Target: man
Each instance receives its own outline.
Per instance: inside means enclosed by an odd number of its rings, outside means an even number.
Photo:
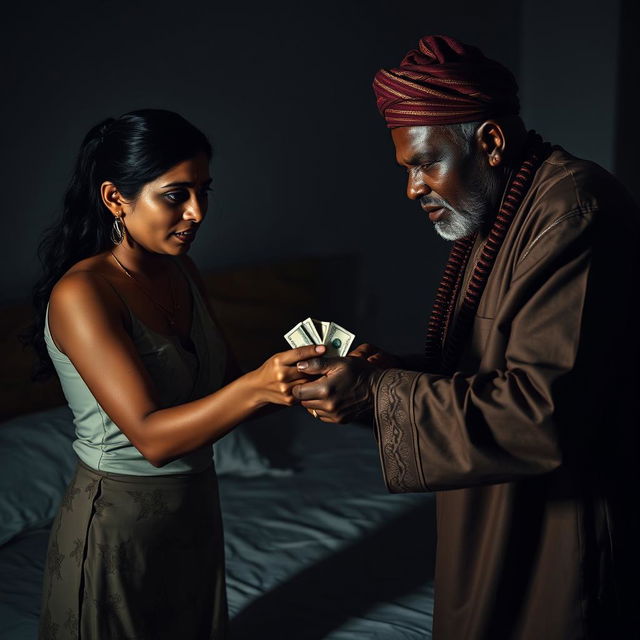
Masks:
[[[395,70],[380,70],[373,81],[379,109],[391,130],[397,162],[408,171],[407,197],[418,201],[441,236],[454,242],[428,325],[426,357],[420,362],[396,358],[364,344],[346,358],[317,358],[297,366],[318,378],[296,388],[296,396],[314,416],[325,422],[342,422],[373,415],[385,480],[391,492],[436,491],[438,531],[434,633],[435,640],[560,640],[640,637],[638,610],[638,469],[638,333],[636,325],[640,213],[619,183],[602,168],[543,143],[533,132],[527,133],[518,114],[517,86],[510,72],[475,49],[448,37],[424,37]]]

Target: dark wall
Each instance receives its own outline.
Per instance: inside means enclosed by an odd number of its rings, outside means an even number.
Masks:
[[[564,0],[557,2],[534,0],[522,0],[522,51],[520,88],[523,105],[522,115],[529,126],[539,131],[549,140],[564,147],[576,156],[593,160],[610,171],[614,171],[617,72],[620,25],[620,0],[615,0],[605,3],[600,0]]]
[[[640,126],[638,126],[638,111],[637,106],[640,99],[640,40],[637,35],[640,24],[640,4],[635,0],[621,0],[621,26],[618,53],[619,57],[617,97],[618,103],[616,126],[616,139],[615,172],[628,187],[635,198],[636,202],[640,203],[640,189],[638,151],[640,147]]]
[[[208,133],[214,144],[214,195],[210,212],[191,254],[205,268],[313,254],[358,253],[364,265],[358,297],[363,300],[364,322],[353,329],[361,340],[376,341],[389,349],[419,349],[431,301],[449,245],[437,237],[419,207],[404,198],[404,173],[395,166],[389,134],[376,110],[370,84],[377,67],[394,65],[425,33],[447,33],[475,44],[519,74],[521,51],[521,2],[493,1],[490,8],[473,0],[444,3],[401,3],[382,0],[315,4],[292,2],[259,3],[260,2],[83,2],[15,4],[4,17],[2,44],[10,63],[4,77],[2,153],[0,159],[4,198],[3,227],[11,230],[0,262],[0,302],[24,297],[36,274],[35,251],[40,233],[55,217],[79,142],[88,128],[102,118],[140,107],[159,107],[177,110]]]
[[[395,64],[425,33],[448,33],[475,43],[517,71],[519,54],[517,2],[493,2],[498,20],[471,0],[440,5],[373,1],[307,4],[295,2],[196,3],[192,2],[119,3],[109,2],[23,3],[13,7],[5,23],[5,43],[12,62],[3,109],[5,153],[0,160],[12,235],[4,254],[0,280],[3,301],[23,297],[38,271],[34,258],[39,233],[54,218],[79,142],[87,129],[102,118],[145,106],[175,109],[209,133],[216,149],[213,170],[215,193],[206,226],[193,249],[193,257],[204,268],[294,256],[356,251],[364,261],[360,291],[366,322],[352,329],[362,338],[400,349],[422,345],[421,333],[448,246],[437,238],[419,209],[404,199],[404,174],[395,166],[388,132],[376,111],[371,85],[377,67]]]

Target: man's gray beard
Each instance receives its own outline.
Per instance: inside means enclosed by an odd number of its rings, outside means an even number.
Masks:
[[[446,210],[443,219],[436,221],[434,225],[436,231],[443,239],[454,241],[471,235],[477,231],[483,224],[489,213],[486,201],[474,197],[465,203],[464,209],[460,211],[455,209],[450,205],[444,205]]]
[[[454,241],[471,235],[480,229],[486,221],[490,219],[498,204],[498,199],[503,185],[499,171],[481,168],[476,178],[470,186],[468,196],[460,203],[460,208],[456,209],[443,199],[438,200],[446,211],[442,219],[434,223],[435,230],[444,239]],[[429,198],[429,203],[434,203],[434,198]]]

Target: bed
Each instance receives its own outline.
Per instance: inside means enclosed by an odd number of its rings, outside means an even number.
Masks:
[[[216,444],[216,463],[219,475],[227,562],[227,582],[232,637],[241,639],[422,640],[430,638],[432,622],[435,500],[428,494],[390,495],[384,487],[375,442],[370,429],[360,425],[324,425],[296,407],[244,425]],[[0,426],[0,640],[34,640],[37,632],[41,583],[50,523],[75,464],[72,448],[73,426],[69,410],[62,405],[14,415]]]

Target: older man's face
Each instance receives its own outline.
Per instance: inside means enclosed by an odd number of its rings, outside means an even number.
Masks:
[[[470,148],[444,125],[400,127],[391,130],[398,164],[406,168],[408,176],[407,195],[410,199],[417,200],[428,215],[439,235],[448,240],[455,240],[470,235],[479,229],[495,210],[502,187],[500,176],[489,165],[483,153],[477,149],[474,141]]]

